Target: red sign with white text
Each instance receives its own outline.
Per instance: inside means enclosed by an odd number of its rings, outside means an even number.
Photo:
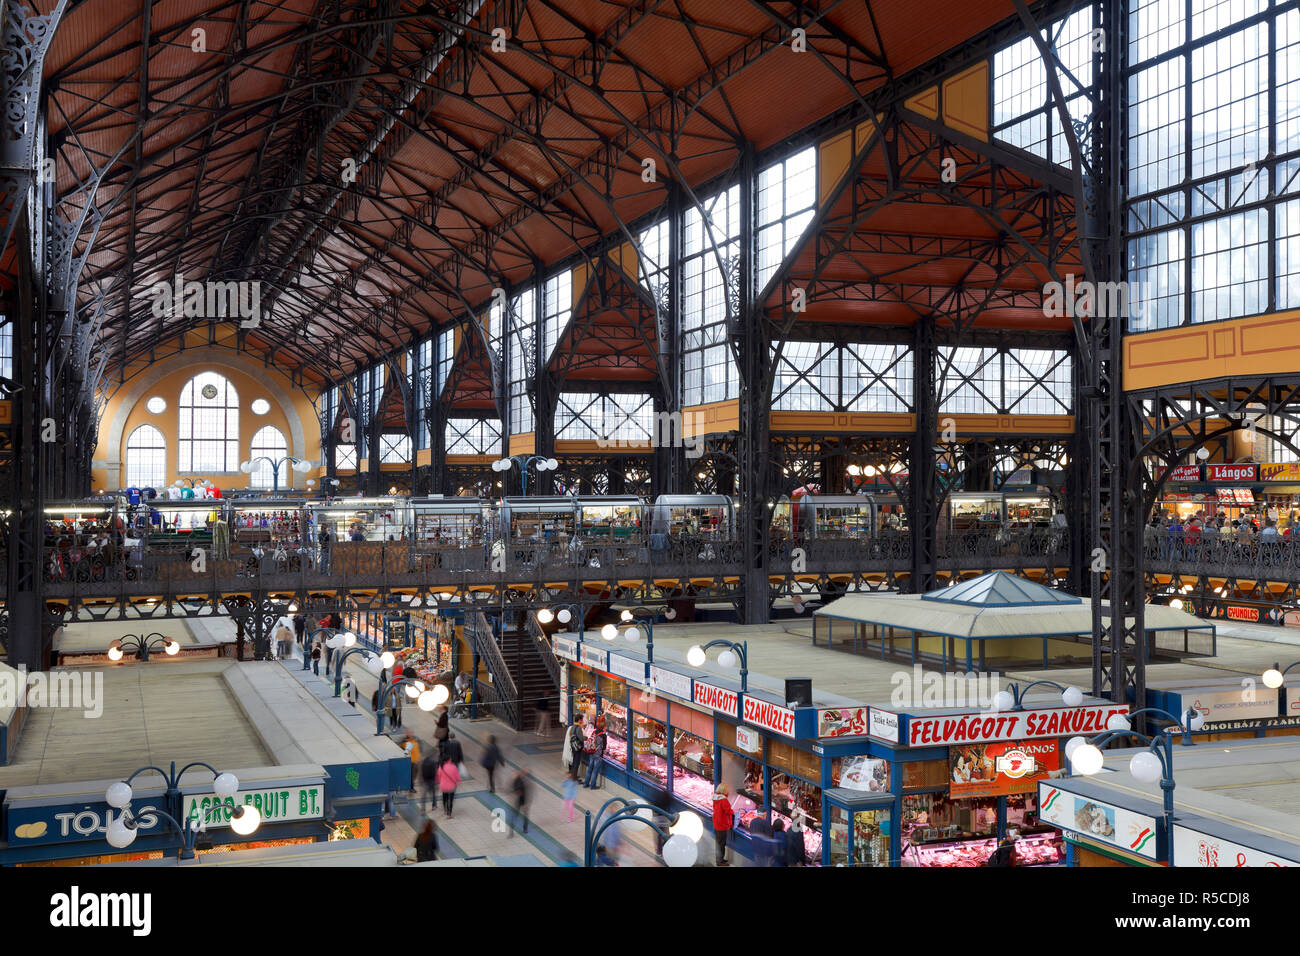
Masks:
[[[795,713],[791,709],[746,695],[743,701],[743,719],[747,722],[791,738],[794,736]]]
[[[941,745],[1096,734],[1105,731],[1107,722],[1112,715],[1128,715],[1129,705],[1103,705],[998,713],[983,713],[926,718],[908,716],[908,746]]]
[[[1163,468],[1160,473],[1160,478],[1175,482],[1195,482],[1200,481],[1200,465],[1181,465],[1174,467],[1171,471]]]
[[[1211,464],[1206,466],[1208,481],[1255,481],[1257,476],[1257,463],[1236,463],[1234,464]]]
[[[697,678],[694,682],[694,702],[700,705],[739,719],[738,696],[736,692],[703,682]]]

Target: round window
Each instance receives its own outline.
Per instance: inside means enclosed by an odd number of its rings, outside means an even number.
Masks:
[[[154,396],[147,401],[146,406],[149,412],[155,414],[159,414],[165,411],[167,407],[167,403],[165,399],[160,396]]]
[[[268,413],[271,407],[269,402],[261,398],[257,398],[251,404],[251,409],[254,414],[260,415],[264,415]]]
[[[203,398],[209,400],[215,399],[217,397],[218,391],[215,385],[210,383],[202,386],[201,393]]]

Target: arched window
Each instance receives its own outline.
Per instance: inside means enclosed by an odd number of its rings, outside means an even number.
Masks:
[[[157,427],[145,424],[137,427],[128,436],[125,454],[125,487],[160,488],[166,484],[167,470],[167,449],[165,436]]]
[[[218,373],[205,371],[192,378],[181,391],[178,412],[178,439],[179,443],[178,470],[182,473],[233,473],[239,471],[239,408],[237,391],[227,379]]]
[[[276,461],[283,459],[288,453],[286,438],[280,430],[272,426],[265,426],[257,431],[253,436],[250,449],[250,460],[254,460],[250,478],[250,487],[256,489],[270,489],[276,486],[270,462],[265,460],[257,461],[259,457],[264,456]],[[281,462],[278,471],[278,487],[287,487],[289,471],[287,462]]]

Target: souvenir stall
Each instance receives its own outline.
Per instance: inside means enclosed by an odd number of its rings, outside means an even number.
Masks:
[[[442,670],[455,669],[456,622],[461,616],[460,612],[446,611],[412,610],[409,612],[412,637],[411,650],[413,656],[419,660],[420,666]]]

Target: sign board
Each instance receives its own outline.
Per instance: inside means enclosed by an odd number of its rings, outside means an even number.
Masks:
[[[737,726],[735,735],[737,747],[740,749],[750,753],[759,753],[761,749],[761,734],[751,728],[741,726]]]
[[[1159,479],[1175,482],[1197,482],[1201,480],[1201,470],[1199,465],[1181,465],[1171,469],[1161,469],[1158,475]]]
[[[1128,715],[1129,705],[1098,704],[1060,708],[999,713],[984,713],[930,717],[907,716],[908,746],[946,745],[1096,734],[1106,730],[1107,722],[1112,715]]]
[[[1200,713],[1208,724],[1226,721],[1270,718],[1278,715],[1279,701],[1278,690],[1265,687],[1261,682],[1255,681],[1244,687],[1217,689],[1181,689],[1168,691],[1172,713],[1183,714],[1189,707]]]
[[[650,665],[650,680],[656,691],[668,694],[684,700],[692,700],[692,681],[690,677],[673,671],[666,670],[656,665]]]
[[[608,657],[608,672],[638,682],[644,682],[646,678],[646,662],[633,659],[610,653]]]
[[[988,797],[1035,792],[1038,782],[1061,770],[1061,757],[1058,740],[1052,739],[1044,741],[1017,741],[949,748],[950,794],[953,798]]]
[[[737,692],[733,691],[695,679],[693,683],[693,701],[697,704],[738,719],[740,717]]]
[[[818,738],[858,737],[868,735],[868,714],[869,708],[865,707],[822,710],[818,710]]]
[[[1260,480],[1268,482],[1300,482],[1300,461],[1291,463],[1265,463],[1259,465],[1259,474]]]
[[[869,710],[869,721],[868,726],[869,736],[895,743],[899,742],[899,716],[895,713],[885,711],[871,706]]]
[[[569,700],[569,668],[560,668],[560,686],[559,709],[559,718],[561,727],[566,727],[570,723]]]
[[[1155,818],[1062,790],[1046,782],[1040,782],[1038,787],[1039,813],[1040,821],[1089,839],[1107,844],[1152,860],[1157,860],[1157,822]]]
[[[1286,714],[1289,716],[1295,715],[1300,717],[1300,686],[1287,686],[1285,699],[1286,703]]]
[[[1236,606],[1228,606],[1226,609],[1226,615],[1228,619],[1252,622],[1258,622],[1259,618],[1259,608],[1254,607]]]
[[[1296,851],[1296,860],[1276,856],[1175,823],[1173,829],[1173,859],[1175,867],[1214,868],[1267,867],[1288,868],[1300,866],[1300,847]]]
[[[579,660],[579,645],[577,641],[568,638],[552,637],[552,646],[553,652],[557,658],[575,662]]]
[[[745,694],[743,701],[743,719],[747,722],[790,738],[795,738],[795,711],[779,704],[775,704]]]
[[[259,811],[263,825],[324,818],[324,783],[307,786],[272,788],[263,790],[241,791],[224,800],[213,794],[184,794],[183,799],[183,813],[185,817],[205,824],[208,829],[228,826],[237,806],[250,804]]]
[[[584,642],[580,647],[580,661],[583,665],[601,670],[606,670],[608,651],[590,645]]]
[[[1206,469],[1206,481],[1257,481],[1257,463],[1236,463],[1234,464],[1207,464]]]
[[[69,805],[29,806],[9,806],[5,814],[7,841],[10,848],[38,845],[105,840],[108,825],[120,815],[120,811],[109,806],[105,800]],[[135,799],[132,804],[132,814],[136,818],[139,835],[154,835],[162,832],[171,826],[156,812],[165,809],[164,796]]]

